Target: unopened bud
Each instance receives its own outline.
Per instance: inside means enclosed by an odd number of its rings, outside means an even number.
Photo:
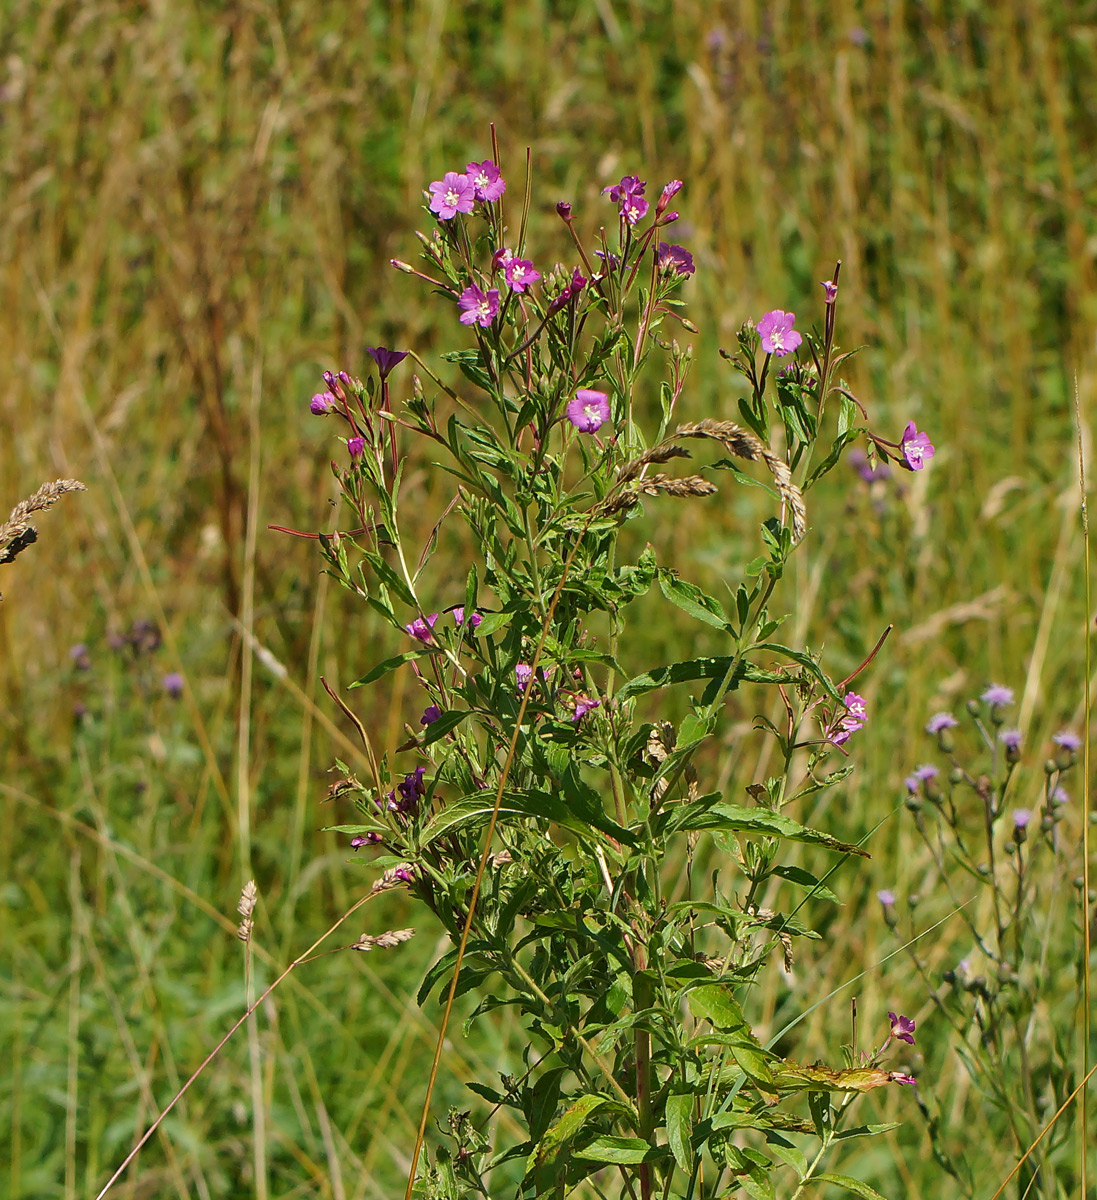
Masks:
[[[570,203],[565,201],[559,201],[556,206],[556,210],[558,214],[565,222],[571,222],[572,207]]]
[[[413,266],[395,258],[390,260],[390,265],[398,270],[410,274],[414,272]]]

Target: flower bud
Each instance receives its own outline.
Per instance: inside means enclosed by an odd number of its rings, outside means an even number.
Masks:
[[[414,269],[410,264],[394,258],[390,260],[390,265],[400,271],[410,274],[414,273]]]
[[[556,210],[559,216],[566,222],[570,223],[572,214],[572,208],[571,204],[565,201],[559,201],[556,206]]]

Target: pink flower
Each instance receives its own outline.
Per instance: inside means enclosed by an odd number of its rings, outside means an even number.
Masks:
[[[802,341],[801,335],[793,329],[795,318],[794,313],[776,310],[765,313],[756,326],[761,339],[762,350],[767,354],[783,357],[795,351]]]
[[[405,626],[405,631],[412,637],[426,644],[432,643],[434,639],[432,630],[439,617],[438,612],[425,617],[418,617],[413,621]]]
[[[645,216],[649,208],[649,202],[642,197],[647,181],[642,181],[636,176],[624,176],[619,185],[612,185],[603,189],[603,194],[608,193],[612,201],[618,204],[621,217],[630,225],[634,225]]]
[[[475,183],[467,176],[450,171],[446,173],[443,180],[430,183],[431,200],[429,207],[442,221],[451,219],[458,213],[470,213],[473,209],[476,197]]]
[[[506,184],[500,174],[499,167],[491,160],[485,160],[481,163],[471,162],[467,164],[467,177],[475,189],[475,198],[489,203],[498,200],[506,190]]]
[[[867,721],[867,709],[865,699],[855,692],[849,691],[842,700],[847,711],[841,717],[830,737],[830,741],[837,745],[842,745],[847,742],[852,734],[859,731]]]
[[[352,459],[357,459],[361,457],[364,451],[365,442],[363,436],[356,436],[351,438],[347,442],[347,447]]]
[[[915,1044],[914,1032],[916,1024],[915,1020],[889,1011],[888,1015],[891,1023],[891,1038],[904,1041],[911,1045]]]
[[[575,397],[567,406],[566,415],[576,429],[584,433],[594,433],[610,418],[610,411],[607,393],[591,389],[579,389]]]
[[[820,282],[825,292],[825,304],[830,305],[835,303],[838,291],[838,285],[830,280],[825,280]]]
[[[679,245],[660,242],[657,249],[657,264],[662,271],[684,277],[694,274],[695,270],[692,254]]]
[[[584,695],[575,696],[574,709],[572,719],[573,723],[579,723],[585,715],[597,708],[600,707],[600,701]]]
[[[900,464],[910,471],[918,471],[923,469],[925,459],[932,458],[935,454],[935,448],[926,434],[917,432],[915,424],[912,420],[907,425],[901,440],[900,447],[904,462]]]
[[[541,273],[535,270],[531,261],[512,257],[505,264],[505,279],[512,290],[518,293],[522,293],[531,285],[541,279]]]
[[[499,309],[499,290],[494,288],[489,290],[486,295],[477,286],[473,285],[464,290],[459,298],[459,306],[462,310],[459,320],[468,326],[477,322],[482,328],[490,326]]]
[[[335,408],[336,404],[336,400],[333,394],[328,392],[314,394],[310,402],[310,410],[313,415],[323,415],[332,412]]]
[[[458,606],[453,611],[454,620],[457,627],[461,627],[464,623],[465,617],[465,611],[463,606]],[[481,624],[482,618],[480,614],[474,612],[469,619],[469,627],[474,630]]]

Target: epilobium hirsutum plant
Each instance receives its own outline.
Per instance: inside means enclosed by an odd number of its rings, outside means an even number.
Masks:
[[[952,1043],[990,1111],[998,1114],[1004,1144],[1012,1143],[1018,1157],[1030,1149],[1077,1083],[1073,1050],[1081,1000],[1078,917],[1071,886],[1081,887],[1079,844],[1063,834],[1063,822],[1075,808],[1065,785],[1076,763],[1081,739],[1069,729],[1057,733],[1038,772],[1024,765],[1022,732],[1008,726],[1015,695],[1009,687],[993,684],[968,702],[963,723],[948,711],[932,714],[925,729],[936,745],[938,761],[919,765],[906,780],[907,808],[934,864],[934,875],[966,927],[971,950],[963,960],[935,973],[923,962],[916,938],[921,903],[914,894],[901,917],[893,892],[880,892],[886,922],[905,940],[938,1014],[953,1029]],[[1076,1164],[1071,1153],[1075,1109],[1070,1105],[1020,1168],[1019,1194],[1052,1197],[1077,1194]],[[970,1159],[920,1097],[939,1161],[955,1176],[967,1195],[983,1194]]]
[[[864,410],[841,379],[834,333],[839,271],[825,283],[821,334],[796,331],[794,314],[776,309],[742,326],[731,362],[749,383],[737,418],[680,413],[692,352],[661,332],[681,317],[683,287],[696,268],[690,250],[667,241],[681,181],[670,181],[651,203],[643,180],[629,175],[604,190],[616,214],[614,235],[584,240],[568,202],[557,204],[572,261],[553,265],[527,257],[528,198],[515,224],[505,216],[506,183],[490,159],[431,183],[422,268],[393,264],[430,285],[450,309],[458,349],[441,355],[466,381],[453,387],[417,358],[436,393],[431,399],[417,376],[403,414],[390,406],[389,375],[403,355],[374,347],[378,380],[329,373],[311,408],[340,422],[347,455],[335,469],[355,531],[320,538],[331,572],[394,627],[407,648],[364,673],[356,687],[410,670],[422,695],[395,763],[369,752],[370,774],[361,780],[344,768],[333,792],[357,805],[359,820],[336,827],[391,882],[405,885],[446,928],[454,947],[427,974],[419,999],[438,989],[447,1019],[455,995],[478,992],[477,1016],[506,1005],[518,1009],[530,1042],[513,1074],[468,1082],[488,1109],[450,1116],[455,1149],[439,1148],[418,1183],[426,1196],[561,1194],[591,1176],[598,1195],[702,1197],[740,1186],[754,1196],[772,1195],[771,1172],[785,1171],[784,1195],[796,1195],[820,1173],[853,1099],[870,1088],[913,1080],[883,1063],[895,1035],[870,1052],[808,1067],[784,1059],[757,1041],[740,1001],[775,955],[790,963],[798,938],[815,936],[797,914],[806,896],[833,896],[816,875],[782,857],[791,842],[810,847],[820,875],[859,849],[799,822],[803,799],[848,777],[847,748],[869,717],[862,697],[826,673],[814,654],[781,643],[771,604],[787,563],[808,530],[807,494],[857,436],[902,467],[919,471],[934,449],[913,427],[894,443],[857,423]],[[726,581],[726,601],[705,593],[648,548],[626,554],[622,527],[642,514],[667,520],[716,491],[712,476],[762,487],[770,504],[743,578]],[[461,583],[431,569],[437,526],[424,547],[406,544],[403,522],[405,443],[424,438],[455,489],[437,521],[463,519],[475,553]],[[708,759],[729,695],[749,683],[775,689],[781,719],[758,718],[758,730],[777,744],[780,769],[766,781],[743,780],[728,794],[712,789]],[[632,614],[653,588],[678,617],[703,624],[718,647],[712,655],[663,663],[637,662]],[[479,1125],[505,1105],[527,1130],[522,1139],[490,1155]],[[725,868],[710,878],[692,870],[700,838],[712,839]],[[685,715],[674,725],[658,705],[672,688],[689,693]],[[685,462],[705,448],[716,452],[697,468]]]

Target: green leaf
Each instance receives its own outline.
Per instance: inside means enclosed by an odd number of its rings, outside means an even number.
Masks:
[[[829,834],[809,828],[783,814],[761,809],[724,804],[709,805],[703,800],[676,806],[666,828],[668,833],[680,830],[717,829],[730,832],[745,832],[774,837],[806,844],[820,845],[838,852],[869,858],[868,852],[857,846],[839,841]]]
[[[851,442],[858,438],[864,430],[859,426],[840,433],[833,443],[825,458],[819,463],[805,482],[803,489],[805,491],[811,488],[818,479],[829,472],[838,462],[845,447]]]
[[[666,568],[658,570],[657,574],[660,588],[665,598],[696,619],[724,631],[728,628],[728,618],[719,602],[694,585],[679,578]]]
[[[610,1102],[607,1097],[594,1094],[588,1094],[580,1097],[568,1108],[538,1143],[527,1164],[527,1178],[532,1173],[539,1188],[553,1183],[556,1165],[565,1166],[559,1161],[568,1156],[572,1140],[581,1130],[593,1113]]]
[[[676,1162],[681,1169],[688,1173],[692,1171],[694,1159],[691,1143],[693,1130],[693,1114],[695,1099],[692,1094],[674,1094],[668,1097],[666,1104],[666,1123],[669,1145]]]
[[[850,1128],[837,1133],[834,1140],[846,1140],[864,1136],[873,1136],[890,1131],[901,1126],[899,1122],[868,1124]]]
[[[733,660],[729,657],[713,657],[683,661],[654,668],[626,682],[616,693],[617,699],[622,700],[675,684],[710,679],[716,686],[723,681]],[[764,671],[744,660],[737,664],[729,691],[735,689],[740,682],[774,683],[789,682],[788,674]]]
[[[529,792],[509,791],[504,794],[499,810],[500,815],[542,818],[553,822],[583,837],[591,837],[592,827],[630,844],[636,843],[636,835],[612,822],[604,814],[590,813],[576,814],[562,798],[541,792]],[[483,792],[475,795],[467,796],[449,805],[429,821],[422,831],[420,845],[425,848],[447,833],[463,827],[484,823],[489,820],[494,807],[494,793]]]
[[[817,660],[807,653],[795,650],[778,643],[760,642],[751,647],[752,651],[766,651],[780,655],[794,661],[805,669],[815,679],[819,682],[830,697],[840,702],[842,698],[833,684],[821,669]]]
[[[864,1200],[885,1200],[887,1199],[874,1189],[861,1181],[849,1176],[830,1173],[824,1173],[814,1177],[816,1181],[823,1183],[829,1183],[846,1189]]]
[[[774,867],[772,873],[809,890],[814,895],[838,903],[838,898],[834,892],[808,871],[798,866],[785,865]]]
[[[695,1018],[708,1020],[715,1028],[724,1031],[738,1031],[748,1027],[746,1020],[736,999],[729,989],[719,984],[706,984],[691,990],[688,994],[689,1007]]]
[[[404,579],[390,566],[382,556],[375,552],[367,550],[363,552],[365,558],[378,576],[408,607],[418,610],[418,604]]]
[[[476,636],[485,637],[506,626],[515,616],[514,612],[503,611],[501,612],[487,613],[483,614],[481,624],[477,627]]]
[[[383,661],[357,680],[350,684],[348,688],[355,688],[367,685],[373,682],[408,662],[435,654],[440,652],[438,648],[424,648],[408,651]]]
[[[643,1139],[617,1136],[601,1136],[587,1145],[574,1151],[576,1157],[591,1161],[619,1164],[635,1164],[656,1160],[665,1156],[666,1147],[653,1147]]]

